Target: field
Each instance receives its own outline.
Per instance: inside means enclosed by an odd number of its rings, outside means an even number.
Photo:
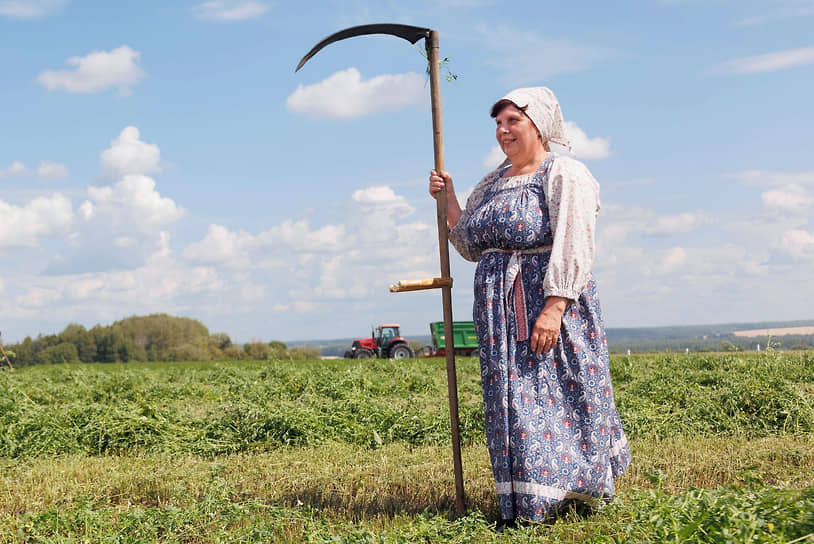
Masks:
[[[478,363],[472,358],[458,359],[461,427],[468,514],[455,517],[444,364],[441,359],[154,363],[35,366],[0,373],[0,543],[245,543],[290,542],[333,543],[596,542],[814,542],[814,352],[763,353],[615,355],[611,362],[616,398],[634,456],[633,466],[618,482],[617,498],[602,509],[571,511],[551,522],[495,533],[495,495],[484,441]]]
[[[799,335],[814,335],[814,327],[810,326],[806,327],[792,327],[769,329],[757,329],[734,331],[735,336],[749,337],[750,338],[766,336]]]

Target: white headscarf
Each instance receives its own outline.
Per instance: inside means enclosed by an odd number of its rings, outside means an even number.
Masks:
[[[534,124],[541,135],[544,142],[549,141],[564,147],[570,152],[572,151],[571,143],[565,133],[564,122],[559,103],[551,90],[546,87],[531,87],[515,89],[502,98],[509,100],[520,108],[526,107],[525,112]]]

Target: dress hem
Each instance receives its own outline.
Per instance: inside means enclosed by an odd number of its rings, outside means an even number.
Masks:
[[[521,494],[538,496],[559,501],[567,499],[576,499],[585,501],[598,498],[598,497],[587,494],[546,485],[531,482],[517,481],[508,482],[496,482],[497,495],[508,495]]]

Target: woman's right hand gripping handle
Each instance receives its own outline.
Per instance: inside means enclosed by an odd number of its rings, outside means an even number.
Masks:
[[[437,200],[443,193],[444,188],[446,188],[447,220],[448,228],[452,229],[457,224],[461,217],[462,211],[455,194],[452,177],[448,172],[444,171],[438,172],[435,170],[431,170],[429,178],[429,192],[431,196]]]

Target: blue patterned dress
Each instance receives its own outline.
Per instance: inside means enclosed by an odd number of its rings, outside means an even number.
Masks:
[[[550,153],[534,175],[504,178],[505,167],[490,174],[476,187],[458,224],[450,231],[450,240],[465,258],[478,262],[474,282],[474,319],[479,340],[486,434],[502,517],[543,520],[569,501],[612,496],[615,478],[623,473],[630,461],[630,453],[613,397],[605,333],[595,282],[591,274],[595,217],[598,210],[598,185],[582,163]],[[571,299],[564,313],[557,346],[538,357],[530,348],[528,336],[549,295],[564,296]]]

